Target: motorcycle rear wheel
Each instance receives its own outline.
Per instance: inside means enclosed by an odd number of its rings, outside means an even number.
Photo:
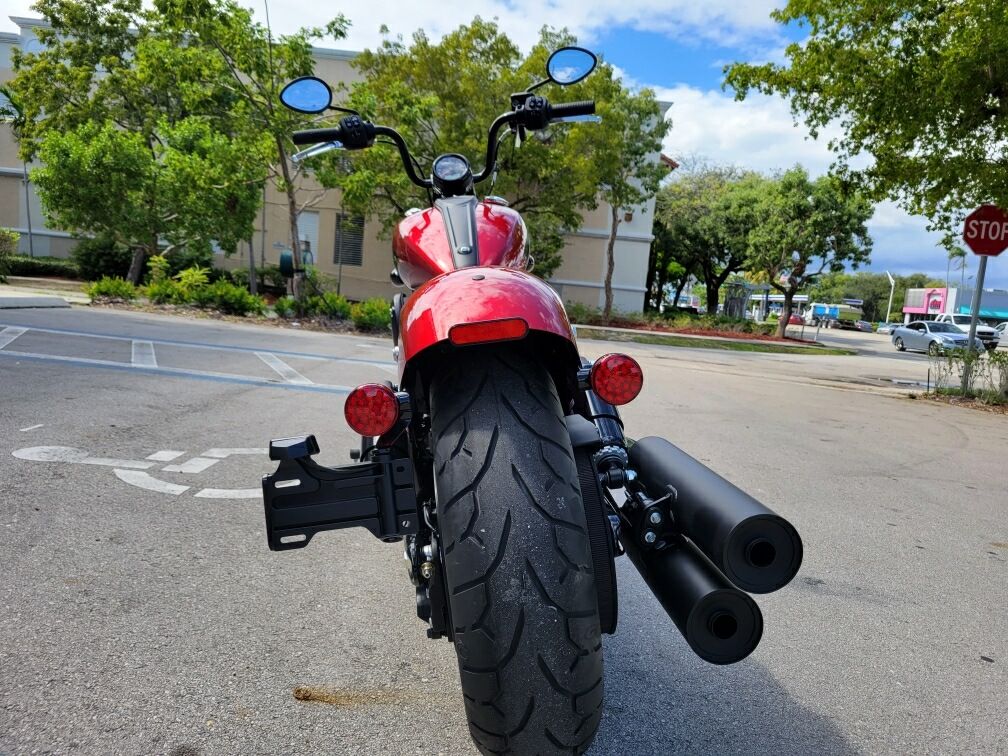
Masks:
[[[580,754],[592,743],[601,717],[603,698],[601,635],[591,556],[577,472],[557,392],[547,370],[519,350],[469,347],[456,353],[452,368],[431,383],[432,439],[437,509],[454,640],[470,733],[482,753]]]

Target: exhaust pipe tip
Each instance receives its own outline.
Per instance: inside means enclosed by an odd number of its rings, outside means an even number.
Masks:
[[[733,584],[750,593],[768,593],[776,591],[788,584],[799,571],[803,557],[803,545],[797,530],[788,521],[776,514],[766,514],[748,518],[736,526],[725,541],[723,564],[725,574]]]
[[[758,605],[746,594],[730,588],[709,593],[693,607],[686,621],[685,638],[694,652],[707,662],[722,665],[738,662],[747,657],[759,644],[763,631],[763,617]]]

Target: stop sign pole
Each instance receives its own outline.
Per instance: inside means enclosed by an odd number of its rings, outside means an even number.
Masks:
[[[1008,248],[1008,215],[999,207],[992,205],[983,205],[975,210],[966,217],[964,227],[964,241],[980,259],[979,268],[971,308],[971,320],[969,332],[969,347],[972,351],[975,347],[976,331],[988,257],[995,257]],[[969,391],[970,371],[967,364],[963,378],[963,392]]]

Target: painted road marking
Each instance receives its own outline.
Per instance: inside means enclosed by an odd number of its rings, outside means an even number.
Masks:
[[[258,499],[262,497],[262,487],[248,489],[224,489],[204,488],[193,495],[199,498],[226,499]]]
[[[190,486],[180,485],[157,479],[145,472],[133,470],[116,469],[112,472],[122,481],[146,490],[173,495],[179,495],[190,489]]]
[[[164,462],[171,461],[185,453],[183,451],[167,450],[162,450],[150,455],[145,458],[148,460],[159,462]]]
[[[250,455],[267,454],[267,448],[212,448],[202,453],[201,456],[206,457],[220,458],[221,459],[234,455]]]
[[[26,432],[34,430],[42,427],[45,425],[40,423],[41,424],[38,424],[23,428],[20,429],[20,432]]]
[[[204,471],[221,460],[202,457],[194,457],[179,465],[171,465],[161,468],[167,472],[190,473],[198,473]]]
[[[153,343],[149,341],[132,340],[131,363],[135,366],[150,368],[154,368],[158,367]]]
[[[127,460],[89,456],[87,452],[77,448],[57,446],[43,446],[26,448],[13,451],[11,455],[22,460],[44,462],[59,462],[114,467],[113,472],[119,480],[149,491],[177,496],[193,487],[159,479],[144,471],[157,462],[169,461],[185,453],[174,450],[161,450],[148,456],[147,461]],[[238,447],[234,448],[212,448],[202,456],[194,457],[179,465],[167,465],[163,471],[193,474],[201,472],[225,458],[235,455],[264,454],[264,449]],[[195,493],[195,497],[205,499],[257,499],[261,497],[261,485],[254,488],[240,489],[202,488]]]
[[[305,385],[309,385],[314,383],[275,355],[268,352],[255,352],[256,356],[277,373],[285,382],[294,384]]]
[[[214,381],[327,393],[347,394],[352,390],[348,387],[324,384],[306,384],[280,383],[271,379],[207,371],[159,366],[155,368],[147,368],[116,361],[12,351],[0,348],[0,355],[42,361],[52,361],[87,366],[148,372],[153,374],[186,377]]]
[[[272,349],[269,353],[290,357],[294,357],[317,361],[328,361],[356,363],[389,367],[395,365],[387,360],[383,361],[360,358],[334,356],[321,354]],[[200,342],[193,342],[181,340],[159,339],[147,339],[151,344],[184,347],[198,349],[252,353],[263,351],[261,347],[245,347],[229,345],[217,345]],[[126,341],[132,342],[136,337],[112,335],[63,329],[49,328],[30,326],[12,326],[7,327],[24,332],[28,330],[44,333]],[[0,327],[5,326],[0,322]]]
[[[58,446],[41,446],[16,450],[11,454],[17,458],[28,461],[73,463],[140,470],[148,469],[154,465],[150,462],[110,458],[90,457],[86,451],[77,448]]]
[[[0,348],[1,350],[30,329],[12,326],[7,326],[0,333]]]

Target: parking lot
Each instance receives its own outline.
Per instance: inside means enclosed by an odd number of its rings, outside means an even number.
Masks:
[[[4,493],[0,554],[6,577],[0,588],[0,752],[166,754],[471,753],[452,648],[424,637],[399,546],[381,544],[362,529],[323,534],[304,549],[278,554],[267,551],[257,480],[272,468],[263,451],[269,438],[315,432],[323,465],[343,463],[355,442],[341,415],[346,388],[395,375],[388,340],[77,308],[0,312],[0,484]],[[793,584],[758,600],[766,621],[763,643],[749,659],[720,668],[697,660],[632,568],[620,559],[620,629],[605,639],[607,709],[592,753],[997,753],[1008,749],[1008,523],[1004,507],[1008,424],[1003,416],[910,400],[905,395],[927,376],[926,355],[896,353],[885,335],[822,331],[820,339],[858,349],[858,356],[769,355],[583,341],[588,357],[615,350],[633,353],[645,370],[645,391],[623,412],[629,436],[663,435],[793,521],[805,539],[805,563]]]

